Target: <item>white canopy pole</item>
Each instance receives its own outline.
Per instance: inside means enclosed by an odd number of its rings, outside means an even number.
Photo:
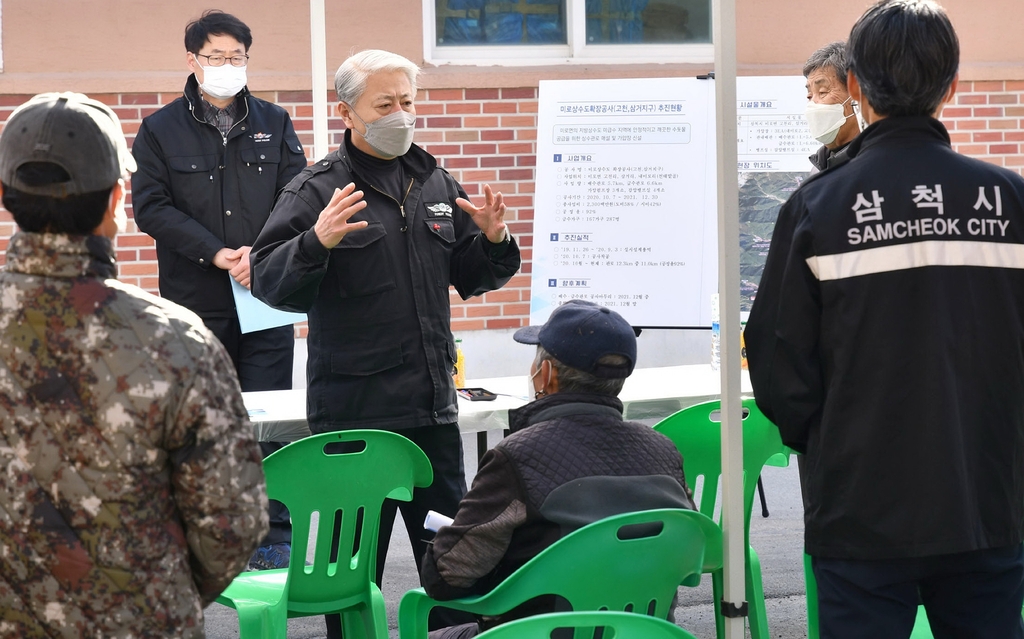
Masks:
[[[313,159],[317,160],[325,156],[329,151],[327,94],[326,39],[325,12],[325,0],[310,0],[311,47],[312,65],[312,95],[314,132]]]
[[[721,332],[722,448],[722,485],[724,544],[724,583],[723,612],[742,606],[745,600],[745,562],[742,423],[740,374],[739,241],[737,155],[736,27],[735,0],[714,0],[714,27],[717,144],[720,327]],[[744,639],[744,617],[726,616],[726,639]]]

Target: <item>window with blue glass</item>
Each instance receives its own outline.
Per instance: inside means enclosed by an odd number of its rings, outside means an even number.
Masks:
[[[711,0],[434,0],[436,27],[436,46],[445,47],[511,45],[566,45],[571,29],[567,16],[575,14],[572,19],[585,21],[586,45],[629,44],[682,44],[711,42]],[[568,11],[571,3],[576,12]]]

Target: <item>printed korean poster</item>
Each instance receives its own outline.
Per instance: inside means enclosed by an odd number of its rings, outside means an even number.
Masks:
[[[540,82],[536,203],[530,324],[542,324],[554,308],[572,298],[586,299],[618,311],[635,327],[697,327],[710,325],[709,297],[717,290],[717,259],[713,109],[714,81],[691,78]]]

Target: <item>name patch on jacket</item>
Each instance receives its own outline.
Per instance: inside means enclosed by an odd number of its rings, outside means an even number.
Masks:
[[[441,203],[429,204],[425,207],[431,214],[432,216],[439,217],[446,217],[451,218],[453,210],[449,204],[442,202]]]
[[[269,133],[258,132],[253,135],[254,142],[270,142],[273,134]]]

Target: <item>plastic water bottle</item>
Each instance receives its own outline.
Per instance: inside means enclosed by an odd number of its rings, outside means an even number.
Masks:
[[[721,338],[720,331],[720,322],[719,295],[716,293],[711,295],[711,366],[713,370],[719,370],[720,366],[720,342]]]
[[[456,388],[465,388],[466,381],[465,372],[465,362],[463,352],[461,348],[461,338],[456,338],[456,352],[455,373],[453,376]]]

